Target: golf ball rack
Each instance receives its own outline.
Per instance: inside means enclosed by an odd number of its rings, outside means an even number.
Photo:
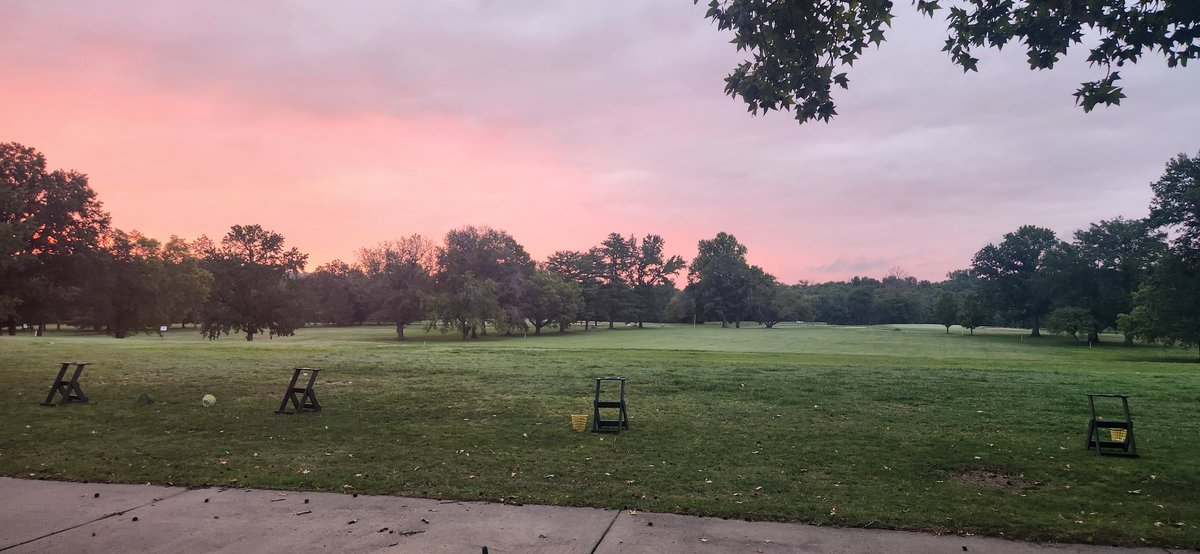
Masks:
[[[1091,416],[1086,446],[1089,450],[1094,448],[1098,455],[1138,457],[1133,427],[1127,395],[1112,394],[1087,393]],[[1105,419],[1097,414],[1096,398],[1111,398],[1120,400],[1123,413],[1123,419]]]

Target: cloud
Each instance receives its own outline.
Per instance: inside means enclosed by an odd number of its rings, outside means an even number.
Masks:
[[[1052,72],[1029,72],[1020,51],[986,52],[979,74],[962,75],[940,51],[945,24],[918,17],[903,6],[885,45],[867,53],[851,71],[851,89],[838,95],[839,115],[832,123],[797,126],[787,113],[750,118],[740,101],[724,96],[722,79],[741,57],[703,16],[704,5],[636,2],[361,2],[348,5],[273,2],[36,2],[9,2],[0,21],[0,70],[8,77],[0,98],[0,127],[47,153],[53,163],[87,172],[120,225],[155,233],[220,235],[229,224],[259,220],[320,260],[350,257],[354,249],[415,231],[436,237],[451,227],[471,223],[506,228],[536,256],[597,244],[608,232],[663,234],[671,251],[691,258],[697,241],[727,230],[749,246],[751,260],[785,280],[842,277],[901,265],[920,278],[936,279],[967,263],[976,249],[1025,223],[1047,226],[1063,235],[1105,217],[1144,215],[1152,182],[1170,156],[1197,148],[1192,122],[1200,120],[1197,72],[1165,69],[1152,57],[1123,72],[1129,97],[1121,107],[1084,114],[1072,104],[1071,91],[1097,74],[1075,55]]]

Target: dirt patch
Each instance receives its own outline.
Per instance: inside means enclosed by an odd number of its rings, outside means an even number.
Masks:
[[[950,473],[954,480],[961,483],[978,486],[992,490],[997,490],[1009,493],[1022,493],[1036,487],[1039,482],[1026,480],[1023,474],[1014,475],[998,471],[982,469],[955,471]]]

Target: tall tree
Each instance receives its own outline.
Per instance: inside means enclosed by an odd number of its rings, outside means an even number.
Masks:
[[[1151,185],[1154,196],[1151,205],[1151,221],[1174,231],[1175,235],[1168,253],[1157,262],[1134,296],[1135,308],[1118,322],[1122,332],[1151,341],[1189,345],[1200,345],[1200,153],[1193,157],[1181,154],[1169,161],[1163,176]]]
[[[453,330],[461,334],[463,340],[478,338],[481,328],[485,331],[488,322],[502,321],[505,313],[497,294],[496,280],[488,278],[479,278],[470,270],[455,278],[456,287],[441,293],[432,298],[432,313],[436,313],[442,332]],[[432,327],[437,322],[430,322]]]
[[[639,329],[646,320],[660,317],[675,291],[674,279],[685,266],[683,258],[679,256],[666,256],[664,252],[665,241],[661,236],[654,234],[647,234],[636,248],[636,253],[631,271],[631,285],[637,298],[635,314]]]
[[[579,315],[584,322],[585,331],[590,330],[590,322],[599,319],[601,311],[600,306],[601,298],[601,283],[604,276],[604,265],[601,256],[595,248],[586,252],[572,251],[559,251],[549,256],[545,264],[547,270],[562,276],[578,285],[582,294],[583,302]]]
[[[293,335],[296,328],[303,324],[302,307],[298,300],[295,278],[304,267],[308,256],[294,248],[286,249],[282,235],[256,225],[234,225],[221,241],[220,245],[214,245],[208,240],[198,241],[204,250],[204,264],[214,276],[214,286],[204,309],[201,332],[210,339],[232,332],[244,333],[246,341],[252,341],[256,334],[267,333],[269,337]]]
[[[625,319],[636,312],[637,296],[633,286],[634,273],[638,257],[636,239],[632,236],[626,238],[617,233],[611,233],[596,250],[599,257],[602,270],[598,300],[599,311],[607,321],[609,330],[614,328],[615,319]]]
[[[1094,320],[1090,311],[1084,308],[1076,307],[1061,307],[1052,311],[1047,318],[1046,328],[1052,334],[1060,334],[1065,333],[1069,335],[1077,342],[1079,341],[1078,332],[1084,332],[1089,334],[1089,344],[1092,344],[1090,332],[1095,326]]]
[[[1200,4],[1192,0],[1099,0],[1066,2],[1059,0],[912,0],[918,12],[932,17],[943,3],[950,4],[947,17],[949,35],[943,48],[953,62],[965,71],[976,71],[979,59],[973,56],[975,47],[1000,48],[1014,42],[1026,50],[1030,69],[1051,69],[1072,46],[1080,44],[1086,37],[1099,40],[1089,50],[1088,61],[1105,72],[1099,79],[1083,83],[1074,95],[1086,113],[1098,104],[1117,105],[1124,96],[1115,67],[1136,63],[1145,55],[1157,53],[1165,59],[1168,67],[1183,66],[1200,55]],[[893,0],[838,0],[815,2],[804,0],[710,0],[706,16],[715,22],[719,30],[733,30],[736,50],[747,52],[752,60],[743,62],[726,77],[725,93],[744,99],[752,113],[795,109],[795,118],[801,123],[816,119],[828,121],[836,112],[832,89],[849,87],[848,70],[870,45],[881,46],[893,17]]]
[[[583,296],[578,284],[559,274],[543,269],[538,269],[531,276],[527,293],[527,305],[525,310],[534,329],[534,334],[540,334],[543,327],[552,324],[556,325],[560,332],[565,332],[568,326],[575,320],[583,306]]]
[[[213,275],[202,266],[202,261],[192,254],[192,249],[187,241],[173,235],[162,247],[161,256],[165,265],[164,285],[160,293],[166,312],[164,323],[194,323],[199,320],[202,308],[207,299],[213,285]]]
[[[1047,253],[1046,265],[1055,305],[1083,309],[1089,313],[1091,327],[1085,330],[1090,344],[1098,342],[1101,331],[1116,326],[1118,315],[1132,309],[1132,295],[1148,273],[1151,265],[1166,249],[1165,234],[1156,230],[1145,220],[1127,220],[1120,217],[1091,224],[1089,228],[1075,232],[1073,244],[1059,244]],[[1072,313],[1068,313],[1074,322],[1085,321]]]
[[[211,286],[212,276],[191,259],[181,260],[177,258],[182,241],[174,237],[167,247],[136,231],[128,232],[113,230],[105,239],[103,247],[88,258],[89,279],[82,286],[82,293],[76,305],[79,316],[75,322],[102,330],[117,338],[124,338],[131,334],[157,331],[160,325],[171,323],[174,316],[203,302]]]
[[[1200,264],[1200,151],[1192,158],[1182,152],[1167,163],[1164,174],[1150,186],[1154,195],[1152,202],[1150,219],[1152,223],[1175,231],[1176,235],[1171,244],[1176,255],[1190,264]],[[1200,11],[1200,3],[1194,3],[1196,9]]]
[[[18,322],[37,324],[40,333],[49,318],[62,311],[71,294],[86,278],[80,267],[84,255],[97,249],[101,238],[107,230],[110,219],[90,187],[86,176],[78,172],[58,170],[48,173],[44,156],[35,149],[15,143],[0,143],[0,319],[13,335]]]
[[[786,287],[780,284],[774,276],[767,273],[761,268],[757,266],[750,266],[749,271],[750,284],[747,292],[748,296],[746,301],[749,318],[758,322],[768,328],[773,328],[784,316],[784,307],[781,301],[780,294]]]
[[[989,244],[974,255],[971,271],[981,282],[981,291],[989,295],[1001,309],[1009,313],[1019,322],[1031,326],[1031,336],[1039,337],[1041,320],[1051,306],[1051,297],[1044,269],[1045,256],[1048,250],[1059,243],[1053,230],[1027,225],[1003,236],[1004,240],[998,245]]]
[[[361,269],[339,260],[334,260],[317,268],[314,272],[305,276],[301,282],[306,293],[307,320],[339,326],[346,326],[364,321],[367,315],[364,288],[365,275]]]
[[[1200,267],[1189,263],[1172,251],[1155,264],[1150,275],[1134,295],[1135,306],[1131,313],[1120,315],[1117,326],[1124,334],[1152,342],[1162,342],[1168,345],[1200,346]]]
[[[697,255],[689,265],[688,286],[702,313],[711,314],[721,321],[724,328],[731,322],[739,325],[746,311],[752,276],[750,267],[746,260],[747,248],[738,242],[734,236],[721,231],[712,239],[699,241]]]
[[[445,325],[459,325],[467,321],[477,326],[467,335],[473,335],[480,329],[486,332],[486,322],[491,321],[504,332],[526,327],[526,317],[522,310],[525,305],[524,295],[528,280],[534,269],[534,264],[522,246],[508,233],[490,228],[468,226],[447,232],[444,246],[437,252],[438,268],[436,283],[440,294],[458,298],[443,299],[438,305],[445,311],[439,315]],[[499,312],[491,313],[491,304],[482,300],[489,292],[494,296]],[[479,309],[479,313],[460,313],[460,309]]]
[[[957,323],[967,329],[973,335],[975,329],[987,323],[991,312],[989,305],[985,296],[973,290],[963,295],[959,311]]]
[[[382,243],[374,248],[364,248],[359,251],[359,263],[365,270],[367,281],[366,300],[371,316],[386,321],[394,322],[397,340],[404,340],[404,325],[422,320],[428,313],[428,296],[432,293],[433,273],[437,259],[437,251],[432,242],[417,233],[401,239]]]
[[[806,292],[803,284],[787,286],[782,285],[777,288],[774,301],[778,307],[782,320],[798,321],[813,321],[815,316],[815,309],[812,299]]]
[[[934,317],[936,322],[946,328],[946,333],[949,334],[950,327],[959,322],[959,303],[957,298],[952,292],[946,291],[941,291],[934,307]]]

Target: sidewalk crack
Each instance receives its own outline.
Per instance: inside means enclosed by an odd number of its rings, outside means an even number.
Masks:
[[[618,510],[611,521],[597,541],[591,550],[589,554],[595,554],[601,544],[617,520],[620,516],[623,510]]]
[[[0,547],[0,551],[8,550],[31,543],[87,525],[125,514],[132,511],[184,494],[194,489],[185,489],[178,492],[161,498],[155,499],[147,503],[123,510],[107,514],[95,519],[59,530],[15,544],[3,547]]]

